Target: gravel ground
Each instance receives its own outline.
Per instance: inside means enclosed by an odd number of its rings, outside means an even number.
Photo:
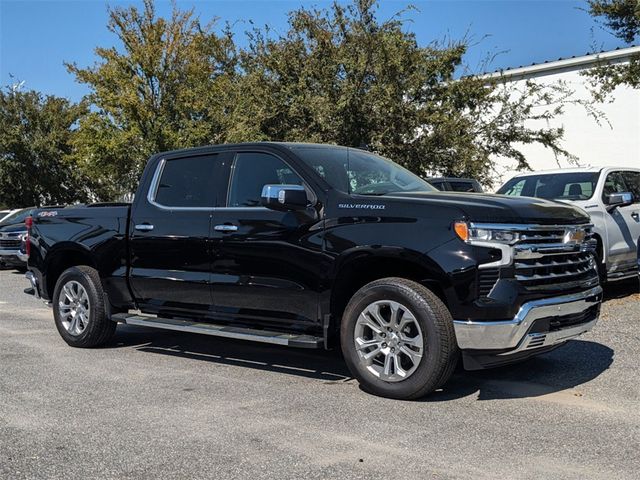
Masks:
[[[553,352],[516,366],[481,372],[458,372],[443,390],[422,401],[404,402],[377,398],[361,391],[336,353],[289,349],[192,335],[120,326],[113,342],[104,349],[85,350],[69,348],[56,333],[50,309],[22,292],[27,283],[19,273],[0,271],[0,479],[173,478],[255,479],[344,478],[540,478],[637,479],[640,468],[640,385],[637,374],[640,363],[640,299],[636,282],[609,288],[601,319],[595,330]]]

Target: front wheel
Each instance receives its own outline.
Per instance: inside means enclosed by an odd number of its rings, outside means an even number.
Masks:
[[[59,333],[66,343],[71,346],[83,348],[95,347],[106,343],[113,335],[116,329],[116,323],[109,320],[105,305],[105,298],[98,272],[93,268],[86,266],[77,266],[65,270],[57,281],[53,297],[53,307],[55,324]]]
[[[421,284],[401,278],[386,278],[369,283],[361,288],[352,298],[345,310],[341,327],[341,344],[347,366],[360,383],[363,389],[376,395],[399,399],[415,399],[427,395],[445,383],[454,371],[458,357],[458,352],[452,318],[446,307],[436,295]]]

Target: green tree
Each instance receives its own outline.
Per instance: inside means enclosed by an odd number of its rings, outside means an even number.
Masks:
[[[290,13],[288,31],[278,36],[265,27],[248,31],[248,47],[238,49],[228,27],[217,34],[214,22],[203,26],[192,10],[182,11],[175,6],[170,19],[158,18],[152,0],[146,0],[142,10],[132,7],[111,9],[108,27],[121,41],[117,47],[95,49],[99,62],[87,68],[67,65],[78,81],[90,86],[91,113],[82,118],[74,144],[76,162],[93,182],[91,187],[99,198],[108,199],[134,189],[147,156],[160,151],[212,143],[265,140],[311,141],[365,147],[389,156],[419,174],[471,175],[487,183],[492,175],[492,160],[497,154],[515,160],[522,169],[528,165],[518,146],[537,141],[561,156],[572,158],[560,145],[563,132],[538,121],[533,128],[529,120],[549,120],[569,101],[566,88],[531,85],[517,95],[497,78],[453,77],[469,47],[465,41],[419,46],[402,13],[382,22],[376,18],[377,4],[374,0],[356,0],[345,6],[336,2],[328,10],[301,8]]]
[[[235,140],[277,140],[326,142],[354,146],[364,146],[391,157],[422,176],[431,173],[472,176],[487,182],[492,175],[492,159],[498,155],[516,160],[521,169],[529,165],[518,148],[519,144],[539,142],[561,156],[572,158],[560,145],[563,131],[542,125],[537,128],[526,127],[529,120],[546,120],[561,112],[563,102],[569,101],[566,88],[559,86],[541,87],[532,83],[522,92],[515,92],[499,80],[470,76],[455,80],[454,73],[462,63],[467,47],[466,41],[420,46],[404,22],[402,13],[386,21],[377,21],[375,0],[359,0],[347,6],[336,3],[328,10],[302,8],[290,13],[288,32],[274,37],[268,30],[254,29],[249,36],[249,46],[241,55],[243,96],[235,103],[232,126],[227,138]]]
[[[36,205],[72,203],[85,200],[89,192],[78,170],[71,160],[72,145],[78,119],[88,111],[84,104],[74,104],[65,99],[52,96],[44,96],[34,91],[21,91],[18,86],[0,89],[0,204],[12,207],[22,207]]]
[[[640,39],[640,0],[589,0],[589,13],[600,22],[615,36],[631,46],[636,39]],[[625,85],[635,88],[640,88],[640,55],[634,55],[629,63],[621,64],[613,64],[603,63],[585,73],[591,80],[592,92],[598,101],[604,101],[611,92],[619,85]]]
[[[118,37],[122,48],[96,48],[97,63],[87,68],[81,68],[74,64],[66,65],[78,81],[88,85],[92,92],[87,96],[93,110],[80,121],[79,133],[75,144],[78,163],[96,181],[93,186],[99,198],[109,198],[134,190],[147,156],[160,151],[225,141],[227,106],[224,102],[235,85],[236,67],[235,46],[228,28],[219,36],[213,31],[214,23],[203,25],[191,10],[181,11],[175,5],[170,19],[157,18],[153,1],[145,0],[143,9],[116,7],[109,10],[108,29]]]

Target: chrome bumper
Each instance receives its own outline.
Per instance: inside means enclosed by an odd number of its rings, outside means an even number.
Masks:
[[[549,317],[578,314],[600,303],[602,298],[602,288],[598,286],[589,290],[574,294],[542,299],[529,302],[523,305],[514,319],[503,321],[453,321],[458,345],[462,350],[509,350],[498,355],[509,355],[526,350],[531,350],[554,345],[578,336],[592,329],[597,322],[597,318],[584,323],[555,331],[538,333],[528,333],[532,325],[536,320]]]
[[[28,258],[29,257],[25,254],[21,253],[22,252],[18,249],[0,249],[0,257],[15,257],[17,258],[21,261],[26,262]]]

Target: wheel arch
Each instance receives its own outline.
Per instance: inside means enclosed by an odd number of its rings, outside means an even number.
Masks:
[[[337,262],[333,277],[329,306],[331,319],[330,332],[335,334],[339,328],[344,310],[351,297],[363,286],[375,280],[390,277],[398,277],[415,281],[427,287],[447,305],[445,290],[448,284],[447,278],[441,268],[427,256],[421,253],[395,249],[378,248],[364,249],[360,247],[358,251],[344,256]]]
[[[93,256],[88,248],[72,242],[60,242],[48,253],[44,270],[47,273],[43,280],[46,296],[51,299],[57,282],[61,274],[69,268],[76,266],[84,265],[96,269],[97,265]]]

